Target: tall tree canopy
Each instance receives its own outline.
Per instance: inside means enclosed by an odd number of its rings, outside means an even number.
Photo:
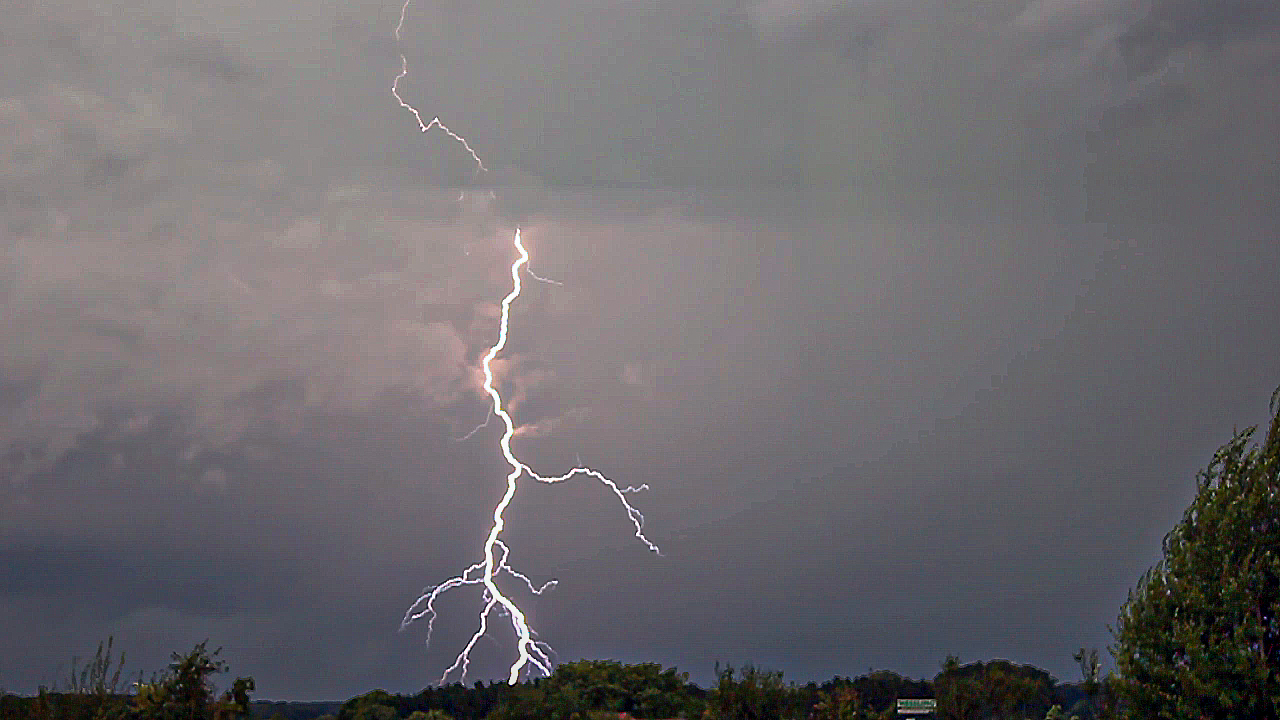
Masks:
[[[1263,445],[1248,447],[1256,427],[1241,432],[1217,451],[1207,469],[1198,475],[1198,493],[1179,524],[1165,537],[1163,559],[1144,575],[1122,608],[1114,633],[1119,692],[1129,718],[1205,719],[1250,718],[1268,720],[1280,718],[1280,548],[1280,393],[1278,389],[1271,402],[1273,418]]]

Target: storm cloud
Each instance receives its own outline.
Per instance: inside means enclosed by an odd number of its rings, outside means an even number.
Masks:
[[[509,516],[513,563],[560,586],[528,605],[535,626],[561,655],[672,663],[706,681],[716,660],[754,660],[799,681],[884,667],[931,678],[943,657],[1011,657],[1073,680],[1072,650],[1108,643],[1106,626],[1192,495],[1194,473],[1233,429],[1259,422],[1279,378],[1280,13],[1268,2],[1034,0],[916,5],[865,0],[549,0],[534,4],[413,0],[397,46],[398,3],[0,2],[0,655],[0,687],[31,692],[112,633],[141,670],[206,637],[269,698],[341,698],[375,687],[413,691],[437,677],[471,627],[476,596],[449,598],[429,650],[416,626],[397,635],[399,617],[420,590],[474,563],[505,472],[492,426],[458,442],[487,415],[477,370],[510,280],[510,232],[521,226],[536,272],[561,284],[530,283],[514,309],[509,348],[495,365],[522,431],[516,448],[534,467],[559,472],[580,458],[623,483],[651,486],[635,499],[663,556],[646,554],[613,497],[592,484],[523,485]],[[410,66],[401,93],[469,138],[492,170],[483,174],[442,134],[423,135],[389,94],[402,50]],[[497,632],[475,664],[481,677],[500,675],[512,640]]]

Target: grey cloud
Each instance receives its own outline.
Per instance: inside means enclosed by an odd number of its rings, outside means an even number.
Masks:
[[[242,60],[233,56],[222,43],[210,38],[195,37],[187,40],[181,49],[169,54],[165,59],[177,66],[190,70],[193,74],[205,76],[230,83],[239,83],[253,81],[259,78],[260,73]]]
[[[1199,43],[1219,50],[1252,36],[1273,36],[1275,24],[1280,18],[1280,9],[1265,0],[1238,0],[1222,3],[1207,3],[1194,0],[1160,0],[1150,3],[1146,13],[1130,27],[1120,40],[1125,53],[1139,68],[1149,70],[1163,57],[1180,48]]]
[[[39,385],[7,420],[5,434],[11,441],[58,426],[72,432],[85,429],[100,406],[118,403],[185,407],[195,418],[194,428],[215,443],[231,441],[260,419],[289,424],[289,414],[309,408],[367,408],[382,389],[411,388],[429,401],[448,406],[470,380],[464,372],[465,343],[449,325],[420,322],[415,309],[424,300],[423,271],[390,249],[387,269],[344,265],[342,246],[313,247],[328,242],[324,223],[302,221],[257,243],[238,243],[234,235],[243,225],[213,223],[162,245],[138,246],[135,242],[94,239],[88,226],[69,231],[63,239],[19,239],[8,248],[6,265],[19,280],[9,293],[10,338],[5,354],[5,366],[38,368]],[[269,405],[274,415],[257,416],[267,405],[252,400],[278,378],[300,372],[307,380]],[[216,233],[213,243],[189,237],[202,232]],[[49,314],[50,302],[71,312]],[[72,416],[83,419],[73,427],[65,424]]]
[[[753,25],[767,38],[776,39],[792,38],[823,18],[843,9],[860,14],[870,14],[876,7],[877,3],[864,2],[857,3],[846,0],[759,0],[747,6],[747,13]]]
[[[104,549],[6,546],[0,552],[6,572],[0,576],[0,593],[21,598],[37,598],[52,602],[65,602],[66,598],[89,595],[106,622],[148,608],[164,608],[189,615],[218,617],[273,606],[299,580],[295,563],[221,553],[215,550],[178,552],[167,549],[134,549],[124,555]],[[253,578],[253,585],[236,582],[235,578]],[[263,584],[273,578],[273,588]]]
[[[366,408],[384,389],[413,389],[432,402],[447,406],[470,380],[462,367],[466,346],[451,325],[419,320],[417,306],[451,302],[436,258],[426,253],[416,227],[382,225],[363,207],[344,203],[336,193],[300,205],[285,166],[269,157],[253,162],[178,151],[202,141],[184,107],[162,94],[104,95],[89,89],[49,84],[4,101],[3,190],[10,211],[0,262],[7,321],[3,367],[12,407],[0,432],[7,444],[40,441],[50,462],[99,423],[98,415],[110,406],[183,407],[191,416],[190,429],[207,442],[226,444],[260,421],[295,426],[304,408]],[[268,408],[248,400],[279,377],[303,375],[306,381]],[[352,254],[351,233],[376,233],[381,250]],[[227,217],[227,205],[262,209],[246,217]]]
[[[1259,417],[1275,382],[1276,20],[1261,5],[1046,1],[925,7],[873,2],[413,2],[400,46],[391,37],[399,3],[48,3],[0,2],[0,443],[0,514],[6,558],[0,617],[25,619],[0,633],[0,651],[30,661],[5,683],[20,690],[113,631],[147,668],[208,635],[268,696],[344,697],[374,686],[415,690],[452,658],[450,642],[471,631],[468,598],[456,597],[430,651],[415,628],[395,635],[401,612],[420,590],[473,563],[505,471],[490,427],[456,443],[486,415],[476,371],[509,280],[511,227],[521,224],[538,273],[564,284],[527,283],[498,372],[523,431],[515,447],[532,466],[556,473],[582,460],[650,492],[636,497],[663,558],[635,544],[617,500],[594,484],[522,485],[508,524],[515,562],[533,577],[562,579],[554,594],[529,604],[541,633],[565,654],[677,662],[705,681],[716,659],[766,661],[799,680],[881,665],[924,676],[950,651],[971,658],[1008,654],[1071,678],[1070,651],[1106,641],[1105,625],[1189,497],[1192,474],[1232,426]],[[387,92],[405,50],[407,97],[472,140],[494,172],[478,175],[464,152],[435,133],[423,136]],[[478,672],[497,673],[509,638],[496,636]]]

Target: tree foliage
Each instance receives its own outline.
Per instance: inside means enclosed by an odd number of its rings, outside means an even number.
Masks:
[[[73,694],[88,695],[100,697],[119,694],[123,688],[121,684],[121,675],[125,661],[125,655],[122,651],[119,657],[113,660],[113,635],[104,643],[100,642],[93,660],[78,668],[79,659],[73,656],[66,692]]]
[[[913,680],[888,670],[877,670],[854,678],[836,676],[820,684],[813,682],[790,689],[792,698],[788,705],[797,717],[828,717],[875,718],[886,716],[896,718],[896,701],[900,698],[933,697],[932,684],[925,680]]]
[[[790,715],[787,689],[782,680],[782,672],[761,670],[749,664],[737,669],[729,664],[722,668],[716,664],[717,683],[711,694],[704,717],[708,720],[776,720]]]
[[[222,648],[209,652],[206,641],[198,644],[188,654],[172,653],[172,663],[164,674],[148,683],[138,683],[134,716],[140,720],[238,720],[250,717],[250,695],[255,689],[253,678],[238,677],[220,697],[216,695],[214,676],[226,671],[226,663],[217,658]]]
[[[511,689],[489,717],[495,720],[520,720],[538,718],[557,720],[586,720],[598,714],[610,712],[615,719],[621,712],[635,718],[699,717],[702,712],[702,691],[688,681],[688,675],[655,663],[627,665],[614,661],[582,660],[558,666],[550,676]]]
[[[1262,446],[1248,447],[1256,428],[1246,429],[1220,448],[1197,478],[1197,494],[1181,520],[1163,541],[1163,559],[1144,574],[1120,611],[1112,649],[1119,670],[1116,685],[1129,718],[1208,719],[1246,718],[1276,720],[1280,714],[1280,541],[1280,390],[1272,397],[1272,423]]]
[[[74,658],[65,689],[49,690],[42,687],[35,698],[0,696],[0,719],[18,718],[38,720],[243,720],[251,716],[250,695],[254,690],[254,680],[248,677],[238,678],[219,696],[213,683],[213,676],[226,670],[226,664],[216,658],[220,651],[207,652],[206,643],[200,643],[188,654],[174,653],[169,668],[148,682],[122,683],[121,678],[125,655],[113,660],[112,638],[104,644],[100,643],[92,662],[80,667],[78,658]]]
[[[1035,667],[999,660],[961,665],[957,656],[948,656],[941,671],[934,679],[933,687],[940,717],[949,720],[1000,720],[1038,716],[1047,713],[1051,706],[1055,682],[1048,673]]]
[[[105,643],[100,642],[93,659],[81,666],[78,657],[73,657],[65,688],[56,693],[41,692],[41,707],[49,717],[56,716],[70,720],[109,720],[126,717],[128,712],[127,701],[123,694],[124,686],[121,679],[125,661],[125,653],[113,658],[114,637],[109,637]]]

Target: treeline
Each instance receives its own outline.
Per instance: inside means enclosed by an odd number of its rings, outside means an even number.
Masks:
[[[255,689],[253,678],[237,677],[224,692],[217,693],[214,682],[215,676],[227,671],[226,664],[218,658],[221,649],[208,651],[205,643],[199,643],[187,654],[174,653],[167,669],[145,680],[140,673],[135,682],[122,677],[126,656],[113,657],[111,639],[100,645],[93,660],[78,668],[78,659],[73,659],[70,674],[63,687],[51,689],[41,687],[34,698],[6,694],[0,698],[0,720],[18,719],[45,720],[249,720],[252,716],[250,695]]]
[[[379,690],[348,700],[331,720],[609,720],[625,717],[654,720],[673,718],[696,720],[865,720],[895,717],[898,698],[936,698],[939,717],[961,720],[1017,720],[1051,718],[1090,720],[1110,716],[1108,700],[1100,682],[1059,685],[1046,670],[1002,660],[961,664],[956,657],[949,657],[934,680],[915,680],[884,669],[854,678],[836,677],[822,683],[785,683],[782,672],[752,667],[717,667],[715,684],[708,690],[689,682],[687,674],[655,664],[624,665],[618,662],[583,660],[558,666],[550,676],[511,686],[495,683],[428,688],[415,695],[393,695]],[[1083,650],[1077,657],[1088,659]]]
[[[836,677],[823,683],[787,684],[781,672],[752,667],[717,666],[715,684],[707,690],[689,681],[688,674],[653,663],[627,665],[614,661],[582,660],[557,666],[550,676],[512,685],[495,682],[428,687],[415,694],[397,696],[378,689],[342,703],[252,702],[253,678],[238,678],[219,694],[213,680],[228,668],[202,643],[186,654],[175,653],[169,668],[148,680],[122,681],[123,655],[113,661],[109,642],[83,669],[75,669],[60,690],[41,689],[36,697],[0,696],[0,719],[67,720],[348,720],[616,720],[620,718],[708,720],[864,720],[894,717],[898,698],[937,698],[939,717],[961,720],[1067,719],[1058,706],[1066,706],[1081,720],[1099,718],[1097,698],[1075,685],[1058,685],[1046,671],[1001,660],[963,664],[950,656],[934,680],[914,680],[884,669],[854,678]]]
[[[451,718],[455,720],[517,720],[523,718],[584,718],[595,712],[624,713],[640,718],[701,717],[706,704],[707,691],[689,682],[687,674],[652,663],[624,665],[616,661],[581,661],[558,665],[550,676],[514,685],[476,682],[471,688],[458,683],[441,687],[429,687],[415,695],[391,695],[379,690],[353,699],[344,704],[336,720],[395,720],[399,718]]]

